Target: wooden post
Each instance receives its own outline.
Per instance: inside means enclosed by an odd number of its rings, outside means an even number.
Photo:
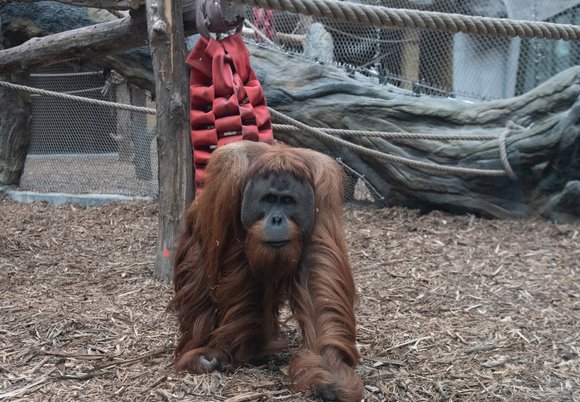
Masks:
[[[149,44],[151,52],[156,84],[156,95],[159,177],[159,220],[156,264],[154,271],[154,276],[167,281],[171,280],[175,247],[181,230],[181,223],[186,207],[193,199],[192,153],[191,149],[189,115],[189,95],[185,59],[185,46],[181,0],[146,0]]]
[[[0,187],[6,185],[18,186],[23,173],[26,159],[31,139],[31,104],[29,94],[15,90],[10,89],[0,88]],[[25,85],[29,84],[29,73],[25,73],[6,75],[0,75],[0,81],[11,81],[15,83]]]
[[[29,94],[9,89],[0,88],[0,187],[6,185],[19,185],[21,176],[23,172],[26,159],[31,138],[31,106]],[[21,84],[28,84],[29,75],[26,71],[22,73],[7,75],[0,75],[0,80],[12,81]],[[0,19],[0,50],[4,48],[3,44],[2,27],[2,22]]]
[[[117,129],[114,138],[117,143],[118,147],[119,160],[127,162],[132,161],[133,153],[133,147],[131,135],[131,111],[123,110],[116,110],[116,127]],[[116,97],[116,102],[127,104],[131,104],[131,88],[124,82],[115,85]]]
[[[409,29],[405,30],[402,30],[403,36],[403,48],[401,64],[401,76],[409,80],[402,83],[401,87],[408,90],[413,90],[413,82],[419,81],[419,64],[420,50],[419,46],[420,40],[420,30]]]

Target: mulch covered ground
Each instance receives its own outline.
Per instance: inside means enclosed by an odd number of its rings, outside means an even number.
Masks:
[[[365,384],[365,401],[478,401],[482,400],[539,401],[580,401],[580,226],[556,225],[540,220],[496,221],[434,213],[422,216],[406,209],[368,209],[348,206],[345,211],[352,266],[360,295],[358,340],[362,358],[358,369]],[[172,359],[176,323],[165,310],[172,293],[170,286],[151,279],[156,235],[157,212],[154,204],[124,203],[89,209],[41,204],[24,205],[6,199],[0,200],[0,400],[109,401],[311,401],[311,396],[290,393],[284,374],[289,352],[260,367],[242,367],[230,374],[189,375],[173,373]],[[291,325],[285,330],[294,350],[298,345],[297,329]]]

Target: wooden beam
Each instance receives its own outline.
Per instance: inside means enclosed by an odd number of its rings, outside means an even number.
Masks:
[[[144,4],[144,0],[53,0],[65,4],[83,7],[98,8],[112,10],[136,10]],[[18,0],[18,2],[25,3],[32,3],[40,0]],[[12,0],[0,0],[0,5],[9,3],[10,2],[17,2]]]
[[[144,12],[136,10],[130,17],[45,36],[41,38],[33,38],[21,45],[0,51],[0,75],[19,71],[25,71],[51,64],[77,59],[96,59],[137,47],[146,45],[146,22]]]
[[[186,207],[193,199],[193,171],[189,118],[189,91],[185,60],[186,55],[182,15],[182,0],[146,0],[149,41],[156,84],[159,180],[159,218],[156,265],[154,271],[155,277],[168,281],[172,278],[174,251],[181,232],[181,225]]]

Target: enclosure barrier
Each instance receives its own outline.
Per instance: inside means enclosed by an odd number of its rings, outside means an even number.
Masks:
[[[108,36],[108,41],[95,39],[92,28],[85,27],[82,32],[91,32],[92,37],[101,47],[97,50],[91,45],[91,52],[78,53],[79,49],[86,51],[86,44],[70,46],[73,41],[69,41],[60,51],[67,55],[95,58],[114,48],[118,50],[132,48],[142,44],[144,38],[148,38],[155,74],[159,136],[158,147],[160,156],[159,163],[163,186],[159,192],[159,237],[156,268],[156,276],[166,278],[170,277],[170,262],[178,226],[185,203],[189,202],[191,180],[190,155],[186,106],[188,97],[182,90],[186,87],[181,83],[185,78],[183,55],[183,26],[173,22],[182,20],[183,15],[182,2],[157,2],[153,0],[140,1],[141,9],[146,11],[146,21],[142,14],[136,13],[117,22],[100,24],[95,27],[132,40],[124,41],[123,46],[115,48],[115,36]],[[379,27],[415,29],[452,33],[457,32],[503,38],[518,37],[577,41],[580,37],[580,26],[479,17],[420,11],[396,9],[328,0],[233,0],[234,3],[249,5],[309,16],[325,17],[339,22]],[[311,127],[275,111],[271,110],[272,115],[280,122],[297,127],[301,132],[355,151],[359,154],[371,156],[381,160],[448,175],[508,176],[515,178],[513,171],[507,162],[506,137],[520,128],[509,124],[503,133],[497,137],[503,170],[473,169],[417,161],[356,145],[329,132]],[[4,70],[30,68],[57,61],[30,53],[30,44],[36,44],[35,48],[54,49],[50,42],[57,38],[62,43],[67,41],[66,35],[55,34],[2,52],[3,55],[25,54],[31,56],[26,62],[3,63]],[[142,108],[125,105],[117,106],[107,102],[102,105],[147,113],[155,113],[152,109]],[[367,135],[354,132],[348,136]],[[74,95],[61,94],[72,100]]]

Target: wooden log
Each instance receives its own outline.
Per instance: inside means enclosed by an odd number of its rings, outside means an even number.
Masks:
[[[132,16],[117,20],[58,33],[40,38],[32,38],[23,44],[0,51],[0,75],[16,71],[28,71],[46,65],[77,59],[97,59],[109,54],[117,53],[146,44],[145,16],[143,12],[133,12]]]
[[[156,83],[159,180],[159,219],[156,263],[154,273],[157,278],[170,281],[172,276],[174,252],[181,230],[181,223],[187,205],[192,201],[194,192],[193,186],[192,157],[189,118],[189,90],[185,59],[185,44],[182,17],[182,0],[147,0],[147,13],[149,40]]]
[[[380,86],[366,77],[350,78],[347,73],[315,63],[287,63],[285,55],[262,48],[252,48],[252,63],[263,85],[269,106],[313,126],[357,130],[394,131],[423,133],[476,135],[491,134],[500,135],[511,120],[525,129],[511,133],[507,140],[509,161],[519,177],[515,182],[507,177],[465,177],[440,174],[390,163],[360,155],[345,147],[337,150],[310,136],[275,133],[276,137],[293,145],[310,147],[324,151],[331,149],[347,163],[364,176],[382,195],[387,205],[401,205],[429,210],[435,208],[461,213],[469,212],[492,217],[520,217],[538,213],[543,205],[545,181],[553,161],[560,160],[562,138],[567,138],[568,152],[578,152],[580,137],[575,129],[575,103],[580,93],[580,67],[571,68],[532,91],[520,97],[476,104],[426,96],[417,97],[391,86]],[[390,154],[452,166],[502,170],[497,140],[483,141],[457,141],[401,140],[394,142],[376,138],[353,136],[348,139],[354,143]],[[561,182],[550,191],[561,191],[567,180],[578,179],[580,171],[569,159],[557,169]]]

